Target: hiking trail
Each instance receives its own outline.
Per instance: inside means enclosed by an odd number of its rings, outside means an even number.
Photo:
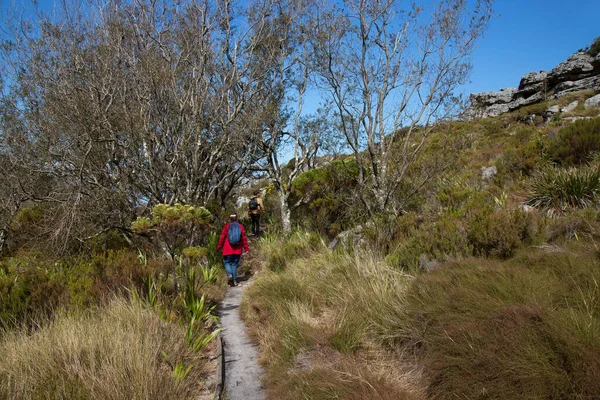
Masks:
[[[244,291],[250,286],[251,282],[242,278],[238,278],[243,284],[237,287],[229,287],[225,298],[219,307],[220,321],[224,329],[221,334],[224,343],[223,347],[224,359],[224,379],[223,398],[229,400],[240,400],[244,399],[261,400],[266,399],[266,394],[262,382],[264,373],[258,362],[258,349],[249,336],[245,322],[241,319],[239,309]],[[242,263],[246,263],[251,260],[243,260]]]

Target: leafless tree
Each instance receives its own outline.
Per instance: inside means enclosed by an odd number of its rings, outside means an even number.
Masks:
[[[431,178],[435,169],[429,169],[418,176],[411,177],[411,189],[398,194],[400,186],[407,183],[407,174],[417,163],[423,149],[436,125],[456,114],[459,103],[454,95],[456,87],[465,81],[470,70],[469,56],[490,19],[492,0],[482,0],[474,4],[465,0],[444,0],[436,4],[432,12],[426,13],[422,8],[396,0],[346,0],[325,10],[317,16],[321,29],[315,40],[315,60],[319,73],[321,87],[326,90],[333,104],[348,146],[355,158],[359,168],[359,183],[361,199],[370,214],[392,210],[396,215],[401,213],[404,201]]]
[[[255,67],[263,71],[261,85],[263,89],[262,95],[257,98],[262,112],[258,114],[254,132],[255,141],[259,144],[257,149],[258,160],[251,169],[265,172],[273,185],[279,201],[279,206],[284,233],[291,233],[291,211],[300,204],[289,204],[293,181],[302,172],[308,169],[316,156],[327,134],[327,129],[317,130],[319,118],[303,116],[303,109],[306,93],[310,85],[313,69],[310,61],[311,55],[310,37],[314,30],[312,18],[317,9],[317,3],[310,0],[272,0],[256,2],[253,8],[259,11],[258,15],[268,15],[267,21],[259,34],[261,46],[255,54]],[[282,160],[291,155],[291,160],[282,166]]]
[[[54,232],[55,237],[88,236],[80,222],[83,213],[89,216],[97,211],[100,228],[123,222],[123,216],[132,218],[137,208],[158,203],[206,204],[211,201],[223,201],[257,155],[248,127],[255,120],[256,110],[248,109],[262,90],[263,72],[253,67],[267,17],[253,11],[251,25],[245,9],[229,0],[201,1],[131,0],[100,2],[63,2],[61,9],[45,15],[12,14],[0,53],[7,84],[1,100],[6,119],[10,119],[2,138],[6,157],[16,163],[21,162],[31,174],[45,174],[54,178],[57,186],[46,197],[63,208],[67,214]],[[99,216],[115,214],[110,209],[122,210],[115,221]]]

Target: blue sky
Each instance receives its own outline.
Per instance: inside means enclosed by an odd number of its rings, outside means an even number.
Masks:
[[[498,16],[492,21],[483,39],[473,55],[473,71],[471,77],[471,83],[465,86],[464,92],[468,93],[497,90],[506,87],[517,87],[521,76],[529,72],[543,70],[550,70],[579,49],[589,45],[595,38],[600,36],[600,0],[496,0],[494,8]]]
[[[551,69],[579,49],[589,45],[595,37],[600,36],[600,0],[496,0],[494,7],[497,15],[491,22],[489,28],[473,55],[473,70],[469,84],[465,85],[462,91],[466,94],[484,91],[493,91],[506,87],[517,87],[521,76],[528,72]],[[39,0],[40,7],[47,9],[51,9],[56,0]],[[11,3],[17,4],[30,3],[23,0],[0,0],[0,7]]]

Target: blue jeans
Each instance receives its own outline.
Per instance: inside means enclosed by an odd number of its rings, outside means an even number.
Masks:
[[[231,275],[233,277],[233,281],[237,279],[237,269],[240,258],[240,255],[227,255],[223,257],[223,260],[224,264],[227,275]]]

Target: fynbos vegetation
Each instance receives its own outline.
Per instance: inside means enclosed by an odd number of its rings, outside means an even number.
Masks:
[[[261,269],[244,299],[243,314],[261,351],[269,397],[286,399],[563,398],[596,398],[600,392],[600,268],[597,252],[600,229],[600,121],[594,90],[567,92],[492,118],[464,121],[458,88],[469,76],[471,55],[492,16],[492,1],[443,0],[431,8],[392,0],[348,1],[286,0],[89,1],[63,2],[48,14],[34,0],[23,9],[1,6],[0,63],[0,350],[0,398],[196,398],[210,395],[219,318],[214,311],[227,290],[217,235],[231,211],[247,224],[245,197],[260,188],[267,213],[262,217],[261,237],[250,242]],[[323,101],[313,114],[306,115],[307,99],[317,92]],[[585,51],[597,58],[598,39]]]

